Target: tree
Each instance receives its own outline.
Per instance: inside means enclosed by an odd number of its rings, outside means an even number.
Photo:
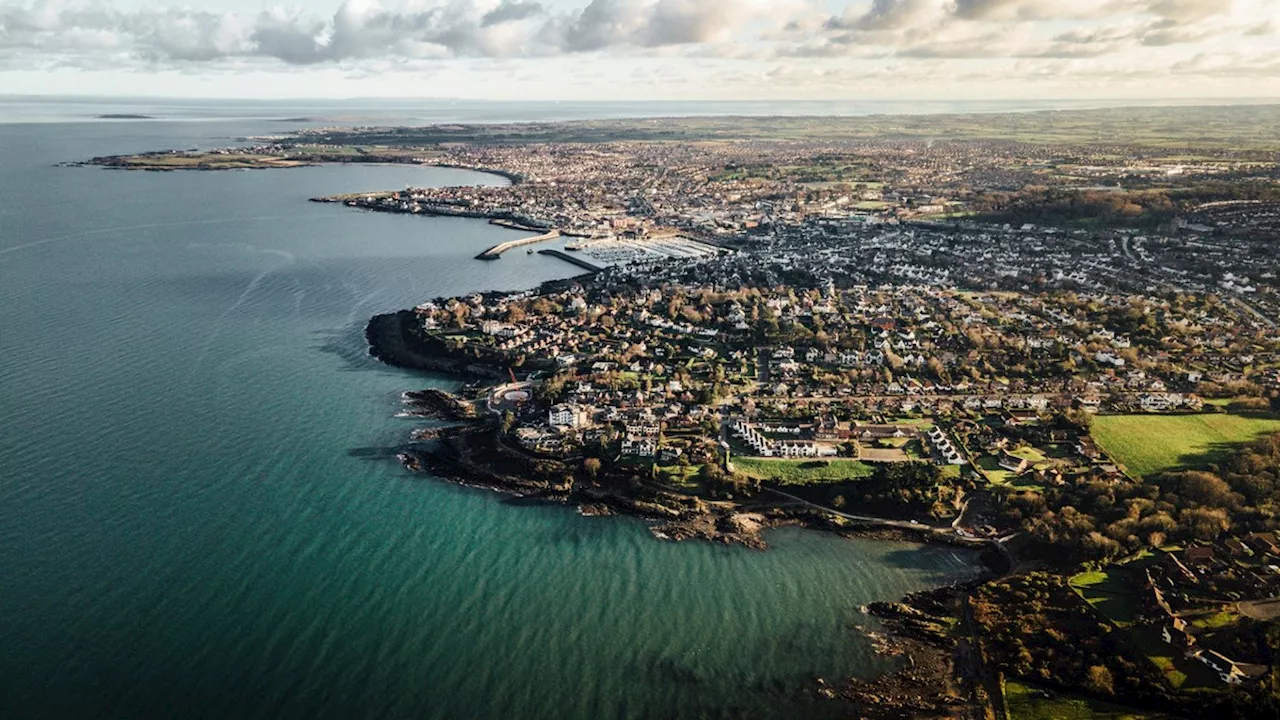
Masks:
[[[1114,680],[1111,672],[1106,666],[1100,665],[1095,665],[1088,668],[1085,686],[1092,691],[1099,694],[1108,695],[1114,695]]]
[[[1225,510],[1214,508],[1190,508],[1182,510],[1179,514],[1179,519],[1188,534],[1194,539],[1206,541],[1214,540],[1231,526]]]
[[[601,468],[601,461],[597,458],[592,457],[590,458],[586,458],[583,462],[583,469],[587,472],[588,476],[594,480],[598,475]]]
[[[1180,495],[1185,499],[1201,505],[1213,507],[1233,507],[1236,503],[1230,486],[1220,478],[1210,473],[1198,471],[1187,471],[1176,475]]]

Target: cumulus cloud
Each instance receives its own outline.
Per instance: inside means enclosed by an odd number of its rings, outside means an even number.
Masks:
[[[543,15],[546,11],[541,4],[537,2],[522,0],[504,0],[501,4],[485,13],[481,18],[480,23],[482,27],[488,27],[505,23],[515,22]]]
[[[761,16],[762,0],[592,0],[578,9],[554,12],[535,0],[439,0],[392,8],[384,7],[376,0],[345,0],[329,18],[277,7],[252,15],[183,9],[146,9],[123,11],[92,0],[83,4],[38,0],[31,4],[17,3],[0,4],[0,51],[20,48],[51,53],[91,52],[108,45],[134,57],[156,61],[194,62],[239,58],[271,58],[291,64],[310,64],[368,58],[455,56],[460,57],[505,57],[587,52],[617,48],[655,48],[725,41],[748,20]]]
[[[1142,56],[1170,46],[1204,53],[1219,44],[1273,36],[1280,13],[1280,0],[856,0],[842,13],[830,16],[816,0],[579,0],[577,7],[532,0],[343,0],[330,16],[278,6],[247,14],[149,5],[139,9],[119,9],[108,0],[0,0],[0,59],[8,64],[54,62],[88,65],[136,64],[187,67],[199,64],[245,62],[305,65],[432,61],[450,58],[541,58],[594,52],[614,56],[666,56],[734,58],[743,62],[785,58],[901,59],[915,63],[933,59],[1078,59],[1122,55],[1140,65]],[[1154,67],[1170,67],[1164,57]]]

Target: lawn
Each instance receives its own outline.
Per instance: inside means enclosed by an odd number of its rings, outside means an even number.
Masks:
[[[703,470],[701,465],[678,466],[680,465],[664,466],[655,466],[657,478],[660,482],[680,486],[696,486],[698,474]]]
[[[1231,448],[1272,432],[1280,432],[1280,417],[1269,415],[1196,414],[1192,415],[1131,415],[1099,416],[1094,419],[1092,433],[1099,446],[1136,476],[1146,476],[1177,468],[1193,467],[1218,460]]]
[[[1039,484],[1031,481],[1026,475],[1018,476],[1000,467],[998,459],[990,455],[984,455],[977,460],[977,467],[987,478],[990,483],[994,485],[1008,486],[1017,491],[1042,491],[1043,487]]]
[[[1012,475],[1010,472],[1000,467],[998,458],[990,455],[984,455],[978,459],[977,464],[991,482],[1000,485],[1007,484]]]
[[[1232,625],[1240,619],[1240,615],[1230,611],[1224,610],[1209,615],[1199,616],[1192,619],[1191,622],[1198,627],[1208,630],[1218,629]]]
[[[1005,696],[1009,720],[1154,720],[1165,716],[1140,711],[1084,697],[1057,692],[1051,692],[1010,680],[1005,684]]]
[[[1194,688],[1205,688],[1218,689],[1222,687],[1215,674],[1203,664],[1195,660],[1186,658],[1164,643],[1156,626],[1145,626],[1132,629],[1129,633],[1134,645],[1159,668],[1172,687],[1189,689]]]
[[[1009,451],[1009,454],[1029,461],[1033,463],[1040,463],[1047,459],[1043,453],[1034,447],[1026,446]]]
[[[783,485],[801,485],[827,483],[859,479],[869,477],[873,474],[875,467],[857,460],[833,458],[824,460],[804,459],[777,459],[737,457],[732,460],[735,470],[749,477],[765,481],[777,481]]]
[[[1080,573],[1070,579],[1069,584],[1075,591],[1100,613],[1120,627],[1128,627],[1134,624],[1137,611],[1137,600],[1134,590],[1119,572],[1103,570]]]

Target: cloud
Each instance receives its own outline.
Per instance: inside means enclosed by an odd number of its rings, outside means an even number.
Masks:
[[[644,24],[644,8],[628,0],[592,0],[589,4],[574,16],[549,22],[543,36],[554,46],[570,52],[584,52],[598,50],[626,42],[640,31]]]
[[[661,0],[654,7],[646,22],[640,44],[651,46],[656,46],[704,43],[727,39],[727,34],[738,27],[747,14],[747,8],[737,0]]]
[[[816,0],[579,0],[571,6],[540,0],[382,0],[343,0],[330,15],[274,6],[254,14],[147,5],[137,9],[119,9],[109,0],[0,0],[0,57],[8,67],[59,64],[180,69],[217,63],[292,66],[429,63],[458,58],[494,59],[571,57],[590,53],[609,57],[682,59],[690,64],[716,57],[746,63],[785,60],[819,63],[839,57],[852,62],[962,60],[1123,58],[1136,68],[1167,68],[1179,58],[1160,54],[1163,48],[1181,48],[1184,58],[1195,52],[1249,51],[1232,46],[1242,42],[1262,45],[1276,32],[1277,0],[859,0],[835,16]]]
[[[545,14],[545,10],[541,4],[537,2],[522,0],[503,0],[499,6],[485,13],[481,18],[480,25],[486,27],[529,19]]]
[[[852,5],[843,15],[830,17],[824,26],[829,30],[883,31],[900,29],[913,25],[927,14],[935,3],[930,0],[873,0],[871,6],[864,12],[858,13]]]
[[[1274,20],[1269,19],[1251,26],[1243,33],[1247,37],[1263,37],[1275,34],[1279,28]]]

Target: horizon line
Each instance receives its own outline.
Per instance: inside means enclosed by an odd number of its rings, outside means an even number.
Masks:
[[[132,100],[197,100],[259,102],[265,103],[310,102],[394,101],[405,102],[464,102],[526,104],[537,103],[574,103],[636,105],[666,103],[714,105],[760,103],[994,103],[1080,103],[1084,102],[1131,103],[1201,102],[1265,104],[1280,103],[1280,96],[1173,96],[1151,97],[1024,97],[963,98],[929,97],[894,98],[886,97],[848,98],[758,98],[705,100],[681,98],[612,99],[550,98],[527,99],[477,98],[449,96],[417,96],[383,95],[331,97],[319,96],[274,97],[202,95],[124,95],[69,93],[0,93],[0,99],[39,99]]]

